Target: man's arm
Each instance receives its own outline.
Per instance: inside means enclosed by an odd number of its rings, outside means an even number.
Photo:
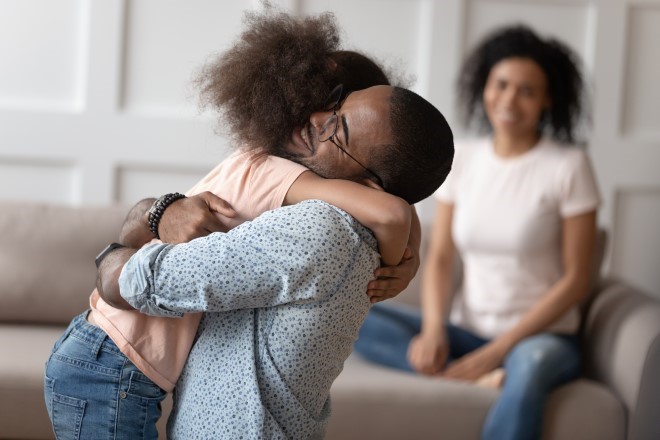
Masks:
[[[97,271],[96,287],[99,294],[104,301],[115,308],[125,310],[135,310],[128,302],[126,302],[120,294],[119,283],[119,276],[125,264],[138,250],[134,248],[127,247],[113,250],[101,262]]]
[[[249,308],[273,307],[284,303],[318,301],[335,290],[334,286],[340,282],[355,260],[357,247],[365,245],[346,218],[331,206],[319,201],[312,201],[268,212],[251,222],[246,223],[225,234],[214,234],[180,245],[150,245],[137,252],[128,262],[121,273],[120,289],[124,298],[135,308],[144,313],[162,316],[180,316],[185,312],[213,311],[217,312]],[[378,254],[373,249],[374,267],[378,265]],[[366,286],[355,286],[364,292]]]
[[[148,198],[140,201],[131,208],[122,226],[119,239],[119,243],[125,246],[138,249],[155,237],[150,230],[146,214],[153,203],[156,199],[152,198]]]
[[[191,197],[175,201],[163,212],[159,226],[159,234],[164,241],[173,243],[186,242],[198,237],[207,235],[212,232],[223,232],[228,229],[221,220],[221,216],[232,217],[236,214],[227,202],[210,192],[204,192]],[[155,199],[149,198],[142,200],[132,207],[127,216],[121,229],[119,243],[128,248],[113,251],[103,260],[97,272],[97,291],[104,301],[115,308],[127,310],[134,309],[120,296],[118,280],[121,270],[130,257],[140,248],[155,238],[149,227],[148,212]]]
[[[228,203],[214,194],[207,191],[190,197],[177,200],[172,203],[166,208],[161,217],[158,228],[159,235],[163,242],[172,243],[183,243],[199,237],[207,235],[213,232],[226,232],[227,228],[221,219],[225,217],[233,217],[235,212]],[[148,211],[156,199],[148,198],[140,201],[130,210],[120,232],[120,243],[133,248],[140,248],[154,238],[149,226]]]

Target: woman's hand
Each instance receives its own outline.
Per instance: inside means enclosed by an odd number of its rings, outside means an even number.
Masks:
[[[234,217],[236,213],[229,203],[210,192],[206,191],[191,197],[181,199],[176,201],[167,207],[163,214],[158,228],[160,237],[163,242],[175,244],[187,242],[195,238],[202,237],[214,232],[227,232],[228,228],[225,223],[225,219]]]
[[[477,349],[470,353],[465,355],[448,365],[444,372],[442,373],[442,377],[449,379],[467,381],[474,381],[501,366],[506,355],[507,351],[496,341],[492,341]]]
[[[413,247],[408,246],[404,252],[401,262],[396,266],[382,267],[375,270],[374,275],[378,278],[369,283],[367,294],[369,295],[371,303],[374,303],[395,297],[405,289],[415,276],[420,264],[419,256]]]
[[[407,354],[409,365],[419,373],[430,375],[437,374],[442,371],[448,355],[448,346],[446,332],[442,331],[440,334],[428,335],[421,333],[412,338]]]

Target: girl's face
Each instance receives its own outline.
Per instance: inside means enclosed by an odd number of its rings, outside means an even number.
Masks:
[[[544,110],[550,108],[550,101],[546,76],[540,66],[530,58],[506,58],[494,65],[489,74],[483,93],[483,103],[486,114],[494,130],[496,135],[517,136],[536,136],[540,119]]]

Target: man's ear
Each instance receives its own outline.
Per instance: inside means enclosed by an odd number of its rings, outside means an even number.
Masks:
[[[367,178],[363,178],[358,182],[364,185],[377,190],[384,191],[384,189],[378,184],[371,179]]]

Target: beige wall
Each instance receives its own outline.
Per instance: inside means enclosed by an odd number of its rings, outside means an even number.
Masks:
[[[0,0],[0,199],[19,199],[71,204],[131,203],[142,197],[186,189],[228,153],[227,140],[215,134],[212,119],[197,112],[194,92],[189,85],[192,72],[211,54],[223,50],[240,30],[243,8],[260,6],[258,2],[219,0]],[[273,2],[299,14],[333,10],[344,28],[346,47],[366,51],[416,78],[413,88],[441,109],[460,136],[453,106],[455,76],[463,54],[485,33],[498,25],[522,20],[544,33],[562,38],[583,57],[594,94],[592,135],[589,147],[605,199],[599,222],[612,233],[607,269],[660,296],[660,171],[660,113],[657,109],[660,97],[660,0],[291,0]],[[430,222],[434,204],[429,200],[418,205],[423,220]]]

